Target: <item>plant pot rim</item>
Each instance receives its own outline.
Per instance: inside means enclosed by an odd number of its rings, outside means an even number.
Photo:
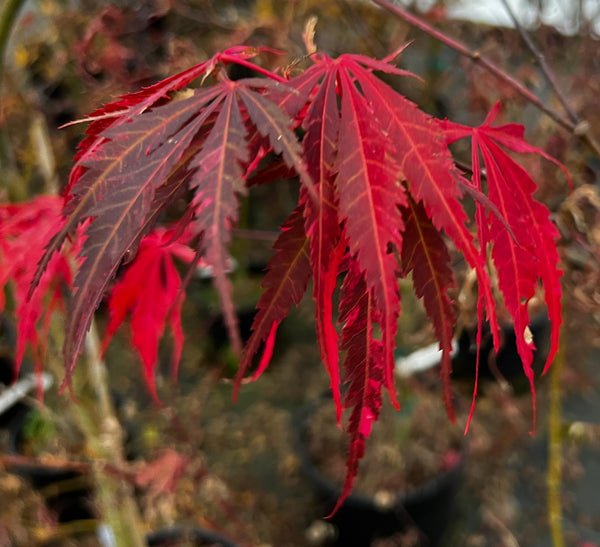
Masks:
[[[164,528],[151,532],[146,535],[146,542],[148,546],[155,545],[160,546],[162,542],[179,539],[191,539],[212,542],[220,547],[238,547],[238,544],[216,532],[195,526],[179,525]]]

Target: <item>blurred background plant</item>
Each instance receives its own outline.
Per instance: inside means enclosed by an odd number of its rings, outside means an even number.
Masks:
[[[595,1],[535,0],[510,3],[548,62],[570,107],[587,126],[569,132],[529,104],[509,85],[492,77],[484,67],[367,1],[188,0],[116,1],[109,5],[92,1],[6,0],[0,15],[0,195],[2,201],[25,201],[40,193],[58,194],[66,183],[82,126],[59,127],[121,94],[131,92],[205,59],[216,51],[237,44],[268,46],[286,52],[261,59],[271,69],[294,71],[306,61],[303,34],[307,20],[316,16],[316,44],[331,56],[350,51],[381,58],[408,41],[413,41],[400,60],[402,67],[421,76],[423,81],[389,78],[389,82],[431,114],[477,125],[496,100],[505,103],[502,121],[517,121],[526,125],[528,139],[568,166],[576,186],[571,194],[553,165],[524,157],[525,167],[540,184],[538,197],[550,207],[561,232],[565,296],[564,366],[558,369],[560,389],[550,390],[544,378],[540,382],[540,408],[549,409],[548,397],[554,397],[552,482],[553,516],[565,525],[553,532],[554,545],[600,542],[600,505],[588,488],[599,483],[600,374],[593,364],[600,351],[600,238],[600,157],[580,139],[582,130],[600,139],[600,123],[597,99],[600,92],[600,8]],[[32,439],[42,444],[45,433],[66,437],[57,456],[35,456],[36,462],[83,463],[115,481],[113,495],[124,485],[138,506],[140,529],[138,537],[151,530],[180,523],[216,529],[243,544],[306,545],[305,530],[323,515],[314,513],[310,489],[302,479],[294,446],[294,418],[306,399],[314,398],[326,384],[311,334],[311,302],[305,302],[289,317],[274,369],[260,383],[244,386],[238,406],[231,406],[228,379],[231,358],[218,342],[218,301],[211,286],[195,279],[183,309],[188,337],[178,388],[167,384],[168,347],[161,350],[165,363],[157,384],[164,407],[153,406],[139,382],[139,367],[129,349],[127,336],[121,332],[94,374],[102,396],[92,396],[91,414],[49,390],[42,405],[49,409]],[[468,440],[470,456],[458,524],[448,533],[446,545],[529,544],[551,535],[546,510],[546,412],[535,439],[527,439],[530,405],[504,383],[486,385]],[[402,2],[417,16],[504,68],[551,108],[561,111],[562,106],[508,17],[502,2],[454,1]],[[270,254],[274,232],[295,201],[294,186],[283,183],[276,190],[259,188],[244,201],[239,230],[231,251],[239,266],[232,274],[240,313],[254,305],[259,293],[260,272]],[[13,474],[0,474],[0,544],[68,544],[71,540],[47,514],[39,496]],[[418,302],[406,304],[399,341],[407,351],[432,340]],[[118,417],[125,431],[113,430],[112,454],[106,454],[106,430],[94,428],[99,410]],[[49,358],[60,378],[58,338],[50,344]],[[481,23],[465,20],[477,18],[479,4],[496,19]],[[14,358],[10,336],[3,330],[2,351]],[[89,542],[99,542],[95,523],[86,531]],[[97,316],[100,329],[107,323],[103,308]],[[468,150],[456,150],[467,164]],[[60,318],[55,318],[54,333],[60,333]],[[11,322],[9,290],[6,321]],[[557,489],[562,470],[563,491]]]

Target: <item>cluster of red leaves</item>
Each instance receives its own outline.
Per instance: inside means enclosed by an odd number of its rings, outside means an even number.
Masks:
[[[17,330],[15,363],[17,375],[28,344],[34,351],[34,362],[37,370],[41,370],[46,357],[48,335],[52,313],[65,309],[66,292],[71,288],[73,281],[73,266],[77,263],[87,223],[81,224],[73,235],[49,261],[35,290],[27,297],[38,266],[51,236],[63,226],[64,218],[61,213],[65,200],[56,196],[42,196],[24,204],[0,204],[0,314],[6,309],[6,288],[14,301]],[[181,355],[184,340],[180,316],[182,301],[180,297],[181,280],[172,258],[188,264],[194,261],[194,251],[184,243],[187,238],[173,230],[158,227],[142,240],[136,259],[126,269],[122,277],[111,288],[108,304],[110,317],[103,344],[103,352],[127,315],[131,315],[132,342],[142,361],[148,387],[157,402],[154,375],[158,352],[158,343],[164,332],[165,325],[169,324],[174,337],[173,360],[174,375]]]
[[[166,233],[148,235],[163,211],[181,197],[191,196],[178,230],[187,234],[197,256],[205,257],[211,265],[235,352],[242,354],[237,386],[263,350],[253,377],[257,377],[270,361],[277,329],[293,303],[298,304],[312,278],[318,341],[340,420],[343,409],[350,409],[348,472],[340,502],[349,494],[373,421],[379,417],[383,386],[397,405],[393,380],[395,339],[401,304],[398,279],[411,274],[416,293],[423,301],[439,341],[446,408],[453,419],[450,384],[452,336],[456,316],[447,291],[454,285],[446,237],[463,256],[478,278],[478,322],[489,321],[496,349],[500,345],[487,253],[498,273],[499,287],[515,322],[524,369],[532,383],[531,358],[534,343],[525,336],[529,319],[526,305],[540,282],[544,284],[546,302],[553,325],[549,363],[557,349],[561,291],[555,231],[546,209],[532,198],[536,184],[505,150],[545,154],[523,141],[523,128],[514,124],[492,128],[495,111],[476,129],[433,119],[375,76],[374,72],[409,75],[389,63],[358,55],[343,55],[337,59],[315,53],[312,66],[288,81],[249,62],[256,51],[240,47],[219,54],[199,65],[93,112],[67,188],[64,216],[42,260],[32,286],[41,283],[66,239],[87,223],[68,313],[64,351],[67,377],[71,374],[94,312],[122,262],[138,254],[112,293],[110,336],[130,310],[133,314],[134,342],[146,363],[146,377],[151,386],[157,343],[167,317],[175,331],[177,358],[181,341],[176,295],[180,282],[171,262],[172,254],[191,261],[189,250],[178,249]],[[230,231],[238,219],[238,199],[251,185],[271,183],[281,173],[298,175],[301,185],[299,203],[283,226],[265,277],[252,334],[243,352],[235,317],[231,286],[226,275]],[[447,144],[462,137],[472,138],[474,176],[469,182],[456,170]],[[239,63],[266,77],[231,81],[223,68],[230,63]],[[462,198],[466,193],[476,200],[476,238],[470,232]],[[339,339],[333,304],[339,276],[343,276],[337,322],[342,326]],[[192,90],[180,91],[199,77],[203,85]],[[339,351],[344,352],[343,379],[339,377]],[[483,183],[480,154],[486,167],[487,183]],[[339,383],[346,385],[343,399]]]
[[[42,257],[50,236],[59,229],[63,221],[61,213],[63,201],[57,197],[41,196],[25,204],[0,204],[0,313],[4,312],[6,305],[6,290],[9,285],[15,304],[15,314],[17,322],[16,363],[16,375],[20,367],[28,344],[35,348],[34,359],[36,369],[40,371],[45,360],[50,322],[53,311],[63,306],[64,300],[63,288],[70,285],[72,281],[70,256],[77,256],[78,250],[68,245],[63,246],[60,253],[56,253],[52,256],[40,278],[38,288],[29,299],[27,296],[39,261]],[[69,255],[69,250],[73,250],[74,254]]]

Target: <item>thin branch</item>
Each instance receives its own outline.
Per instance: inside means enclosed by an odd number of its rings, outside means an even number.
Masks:
[[[471,175],[473,174],[473,171],[472,167],[468,164],[462,161],[455,159],[454,158],[454,163],[456,167],[465,173]],[[480,174],[483,179],[487,179],[487,173],[486,169],[483,167],[481,168],[480,169]]]
[[[581,122],[580,118],[568,102],[562,91],[560,89],[554,73],[547,63],[544,55],[535,44],[527,32],[519,22],[514,12],[506,0],[501,0],[516,29],[527,46],[536,59],[539,65],[541,70],[552,89],[573,123],[577,124]]]
[[[558,123],[567,129],[571,132],[575,130],[575,124],[551,108],[547,106],[533,93],[521,83],[497,65],[485,57],[478,51],[474,51],[462,43],[457,41],[431,26],[406,10],[398,6],[392,4],[385,0],[373,0],[374,3],[390,11],[404,20],[435,38],[466,57],[479,64],[485,68],[500,79],[507,83],[521,94],[526,99],[548,115]]]
[[[503,69],[485,57],[478,51],[472,50],[467,46],[443,33],[401,7],[393,4],[386,0],[371,0],[377,5],[385,9],[453,49],[483,67],[502,81],[509,85],[528,101],[574,135],[580,138],[600,157],[600,146],[590,133],[590,125],[586,120],[576,123],[546,105],[530,90]]]
[[[54,459],[47,461],[38,458],[25,456],[17,454],[0,454],[0,469],[10,471],[17,470],[23,467],[42,467],[52,470],[68,469],[68,470],[80,473],[87,473],[90,469],[90,464],[86,462],[76,462],[65,459],[52,458]]]

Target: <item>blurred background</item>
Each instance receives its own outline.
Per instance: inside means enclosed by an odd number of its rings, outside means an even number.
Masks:
[[[533,155],[518,158],[539,185],[537,197],[549,207],[561,234],[564,297],[563,365],[555,375],[537,376],[538,424],[532,437],[531,397],[512,351],[510,325],[505,326],[506,350],[496,361],[486,354],[475,417],[467,437],[462,435],[471,402],[474,354],[467,324],[455,362],[456,426],[445,420],[437,367],[397,379],[403,402],[402,421],[387,414],[363,468],[371,471],[358,488],[357,505],[331,520],[324,520],[335,494],[336,464],[322,454],[346,455],[333,423],[320,414],[334,415],[332,403],[325,403],[329,382],[320,360],[314,332],[314,309],[309,295],[284,322],[271,367],[258,382],[243,386],[237,405],[230,400],[235,366],[210,279],[193,280],[184,307],[185,350],[176,386],[169,381],[169,340],[165,341],[156,383],[163,406],[154,404],[141,381],[142,367],[130,349],[127,329],[121,329],[105,356],[108,390],[123,432],[122,459],[111,472],[131,487],[149,545],[250,545],[254,546],[353,545],[534,546],[561,545],[549,522],[562,508],[562,545],[600,546],[600,197],[600,157],[479,65],[368,1],[353,0],[220,0],[176,0],[95,2],[90,0],[3,0],[0,36],[3,58],[0,86],[0,200],[21,202],[41,193],[59,193],[64,187],[85,125],[60,126],[82,117],[99,106],[201,62],[219,50],[238,44],[275,48],[283,55],[264,54],[258,62],[272,70],[284,70],[306,56],[302,34],[310,18],[316,17],[316,47],[333,57],[347,51],[381,58],[410,42],[397,63],[422,78],[388,78],[388,82],[431,115],[477,126],[497,100],[505,105],[497,122],[525,124],[527,140],[566,165],[575,181],[571,191],[556,166]],[[48,370],[56,379],[39,404],[33,395],[0,416],[0,545],[111,545],[98,510],[95,485],[86,478],[96,456],[82,432],[76,403],[56,391],[61,378],[59,345],[50,341]],[[600,136],[600,4],[595,0],[512,0],[509,4],[550,66],[566,99],[597,140]],[[501,66],[554,109],[562,107],[500,0],[400,2],[428,23]],[[292,180],[254,190],[242,203],[240,227],[230,249],[236,265],[232,274],[241,328],[248,335],[264,269],[279,226],[296,204],[298,186]],[[432,343],[433,333],[409,286],[402,286],[404,300],[398,343],[400,357]],[[0,328],[1,381],[10,389],[15,325],[8,306]],[[433,471],[416,484],[409,483],[419,468],[388,484],[383,480],[397,469],[408,469],[411,461],[432,461]],[[459,257],[455,259],[461,281],[460,304],[469,307],[469,278]],[[541,364],[547,330],[543,312],[537,329]],[[560,478],[560,497],[549,504],[547,484]],[[470,151],[456,147],[456,159],[468,164]],[[106,323],[106,309],[97,312],[100,332]],[[200,540],[199,528],[221,536]],[[176,530],[187,530],[187,539],[176,539]]]

